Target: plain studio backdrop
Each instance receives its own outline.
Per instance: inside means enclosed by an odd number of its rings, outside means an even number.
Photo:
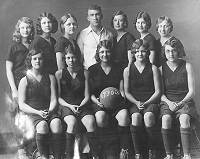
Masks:
[[[107,28],[111,29],[110,23],[112,15],[118,10],[123,10],[128,16],[129,24],[128,31],[132,33],[137,39],[139,36],[135,29],[134,25],[133,25],[135,17],[138,11],[147,11],[151,15],[152,21],[152,25],[150,32],[158,38],[158,33],[156,32],[155,23],[157,18],[164,15],[169,17],[173,20],[174,29],[172,34],[181,40],[184,45],[188,58],[193,65],[195,73],[196,83],[196,94],[195,96],[196,106],[199,112],[200,108],[200,46],[200,0],[98,0],[30,0],[1,0],[0,3],[0,69],[0,132],[10,132],[10,127],[6,113],[6,111],[8,106],[5,94],[9,92],[9,88],[6,76],[5,61],[8,54],[8,50],[12,38],[12,34],[15,25],[20,17],[26,16],[32,18],[35,22],[40,13],[45,12],[50,12],[59,20],[62,15],[67,12],[74,14],[77,18],[79,26],[77,33],[84,28],[87,27],[88,23],[86,18],[87,14],[87,8],[92,4],[97,4],[101,6],[104,17],[103,19],[103,23]],[[53,36],[56,38],[61,35],[59,29],[57,33]]]

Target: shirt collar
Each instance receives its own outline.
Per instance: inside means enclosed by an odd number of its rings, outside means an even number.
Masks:
[[[88,34],[93,31],[92,27],[89,25],[87,30],[87,34]],[[100,33],[106,29],[104,28],[103,26],[100,32]]]

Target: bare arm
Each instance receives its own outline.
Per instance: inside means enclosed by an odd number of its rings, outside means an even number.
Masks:
[[[160,79],[161,81],[160,77],[160,73],[157,67],[153,65],[152,64],[153,77],[154,83],[154,87],[155,91],[153,95],[146,101],[145,100],[144,105],[153,103],[157,100],[158,100],[161,94],[161,84]]]
[[[61,52],[57,52],[56,54],[56,58],[57,62],[58,70],[65,68],[64,67],[63,54]]]
[[[149,59],[152,64],[156,63],[155,62],[155,54],[156,54],[154,50],[151,50],[150,52]]]
[[[12,96],[13,98],[18,97],[18,94],[17,87],[14,80],[13,67],[13,62],[9,61],[6,61],[6,73],[8,81],[12,91]]]
[[[23,77],[20,81],[18,90],[19,96],[18,101],[19,99],[19,108],[23,111],[27,113],[35,114],[40,115],[39,110],[37,110],[33,108],[27,104],[26,104],[25,100],[26,102],[26,93],[27,85],[27,81],[26,77]]]
[[[80,49],[81,53],[81,60],[83,63],[84,59],[84,51],[83,53],[84,49],[84,45],[81,32],[80,32],[78,36],[77,37],[77,43]]]

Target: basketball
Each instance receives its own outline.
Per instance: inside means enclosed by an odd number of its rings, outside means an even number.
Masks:
[[[106,88],[101,92],[100,97],[100,101],[104,106],[107,109],[112,109],[117,107],[122,100],[122,98],[121,94],[119,90],[113,87],[110,87]]]

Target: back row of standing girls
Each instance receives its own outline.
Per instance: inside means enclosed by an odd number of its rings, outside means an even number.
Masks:
[[[140,34],[140,40],[135,41],[135,38],[125,30],[128,25],[127,16],[121,11],[117,12],[112,19],[112,26],[117,31],[117,36],[113,37],[111,32],[104,28],[101,23],[103,16],[100,6],[95,5],[88,8],[88,15],[89,27],[80,32],[76,42],[72,37],[77,27],[77,20],[72,14],[66,14],[61,18],[60,27],[63,34],[56,43],[55,39],[51,37],[51,33],[56,33],[58,26],[56,19],[49,13],[43,13],[38,19],[36,26],[36,31],[38,36],[34,38],[34,27],[31,19],[24,17],[19,20],[13,34],[13,43],[11,47],[9,55],[6,61],[6,69],[8,80],[11,88],[13,100],[19,97],[19,103],[20,107],[23,111],[31,114],[36,128],[36,140],[39,151],[44,158],[48,158],[48,150],[45,142],[48,137],[49,127],[53,134],[54,142],[54,153],[57,158],[62,157],[60,152],[62,127],[59,115],[67,123],[66,138],[66,154],[68,158],[72,158],[73,148],[71,145],[74,141],[75,126],[77,125],[77,112],[87,130],[87,134],[92,154],[96,158],[100,155],[97,147],[96,132],[102,128],[106,127],[108,113],[104,109],[98,98],[101,91],[108,86],[114,86],[120,89],[123,96],[127,98],[131,104],[128,108],[125,103],[121,103],[119,107],[111,115],[117,119],[119,127],[120,137],[120,146],[121,150],[120,157],[122,159],[130,148],[127,133],[130,120],[128,114],[129,110],[131,112],[132,126],[132,136],[136,155],[135,158],[141,158],[140,146],[140,135],[142,119],[142,113],[144,116],[144,121],[148,133],[151,149],[154,141],[153,128],[157,118],[159,110],[158,103],[161,92],[159,75],[157,67],[150,64],[150,62],[158,66],[162,65],[161,69],[163,74],[164,91],[161,97],[162,131],[164,144],[166,151],[167,159],[172,159],[173,157],[171,138],[172,132],[172,114],[176,114],[180,121],[181,129],[181,136],[185,159],[190,158],[189,151],[190,118],[194,116],[191,112],[194,110],[192,98],[194,90],[194,78],[192,72],[191,65],[179,59],[185,56],[184,48],[180,41],[170,35],[173,28],[172,21],[166,17],[162,17],[158,18],[156,26],[160,39],[156,42],[155,38],[147,31],[151,26],[151,19],[147,12],[139,12],[137,15],[135,25]],[[61,106],[60,114],[56,113],[56,107],[57,103],[55,78],[51,74],[56,73],[58,88],[58,102]],[[25,60],[30,62],[29,73],[26,73]],[[127,67],[124,72],[124,84],[123,81],[123,69]],[[93,104],[89,104],[90,96]],[[20,85],[18,93],[18,84],[21,79]],[[83,61],[84,68],[80,65]],[[110,40],[114,43],[111,43],[105,40]]]

